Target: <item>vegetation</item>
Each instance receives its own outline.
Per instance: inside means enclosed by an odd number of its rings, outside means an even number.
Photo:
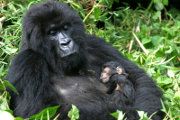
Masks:
[[[180,11],[174,9],[166,10],[163,6],[168,4],[168,0],[152,0],[156,6],[156,10],[152,9],[152,4],[146,9],[138,8],[133,10],[128,7],[118,7],[114,8],[113,3],[118,0],[63,0],[68,3],[75,9],[76,9],[82,18],[88,33],[97,35],[103,38],[130,59],[136,63],[146,71],[152,77],[163,92],[163,98],[162,102],[163,106],[163,110],[166,114],[166,118],[163,120],[180,120],[180,48]],[[42,0],[0,0],[0,120],[11,120],[15,117],[12,116],[13,111],[10,110],[8,104],[10,97],[9,93],[6,91],[7,87],[15,91],[16,93],[16,89],[11,84],[6,81],[5,77],[7,74],[8,67],[13,56],[18,52],[19,44],[21,39],[22,17],[27,9],[33,4],[40,2]],[[30,120],[47,120],[54,116],[54,114],[58,107],[56,106],[44,110],[39,114],[31,117]],[[73,120],[77,120],[79,116],[77,108],[74,105],[68,115]],[[142,112],[138,112],[142,116],[141,120],[147,120],[146,114]],[[113,114],[115,116],[119,116],[119,120],[123,114],[119,111]],[[16,120],[23,120],[20,118],[16,118]]]

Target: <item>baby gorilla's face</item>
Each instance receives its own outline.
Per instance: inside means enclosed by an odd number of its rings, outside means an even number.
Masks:
[[[103,83],[107,83],[109,81],[111,74],[111,69],[109,67],[105,67],[102,72],[100,78],[100,79]]]
[[[113,74],[117,74],[121,75],[121,74],[125,73],[122,67],[119,66],[115,68],[111,67],[108,66],[107,68],[107,66],[102,70],[100,78],[101,82],[105,83],[109,82],[110,78]]]

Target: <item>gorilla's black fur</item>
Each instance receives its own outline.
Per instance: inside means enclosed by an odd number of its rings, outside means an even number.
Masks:
[[[46,107],[54,105],[61,105],[60,116],[60,120],[67,119],[66,115],[70,105],[75,104],[80,110],[80,120],[114,120],[110,115],[110,113],[118,109],[122,110],[127,113],[128,120],[137,119],[135,110],[147,111],[150,116],[153,112],[158,112],[161,108],[160,97],[161,99],[161,93],[151,78],[147,76],[145,72],[134,64],[125,58],[117,51],[98,37],[86,34],[82,21],[78,15],[65,4],[52,1],[32,6],[25,16],[23,26],[23,37],[21,50],[12,62],[8,75],[8,79],[17,89],[19,93],[18,95],[12,92],[10,92],[12,96],[11,103],[11,107],[14,111],[14,115],[26,118],[33,114],[38,112]],[[103,91],[107,88],[99,81],[102,65],[109,61],[117,61],[122,64],[126,71],[129,75],[128,78],[133,83],[135,90],[135,100],[132,107],[130,107],[121,100],[116,93],[111,94],[107,94]],[[155,120],[161,119],[161,115],[157,114],[153,116]]]

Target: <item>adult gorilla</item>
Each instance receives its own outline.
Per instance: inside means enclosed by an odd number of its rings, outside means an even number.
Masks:
[[[149,113],[149,115],[160,110],[161,106],[160,97],[161,99],[161,93],[152,80],[152,79],[147,76],[144,71],[128,60],[126,59],[112,47],[99,38],[85,33],[84,26],[79,16],[65,4],[52,1],[48,1],[48,2],[33,6],[27,13],[24,19],[23,28],[23,38],[21,50],[13,61],[8,74],[8,79],[17,89],[19,93],[18,95],[11,92],[12,97],[11,102],[11,108],[14,109],[14,114],[26,118],[33,114],[38,112],[46,107],[54,105],[61,105],[61,110],[60,119],[67,119],[66,115],[71,104],[75,104],[80,110],[80,120],[109,120],[113,119],[110,115],[110,113],[118,109],[122,110],[127,113],[126,116],[130,119],[137,119],[135,110],[141,110]],[[123,102],[123,99],[118,97],[118,93],[106,94],[105,90],[108,89],[99,81],[102,65],[109,61],[117,61],[121,63],[129,75],[128,79],[130,79],[134,86],[135,92],[135,100],[132,107]],[[153,116],[155,120],[161,119],[159,113]]]

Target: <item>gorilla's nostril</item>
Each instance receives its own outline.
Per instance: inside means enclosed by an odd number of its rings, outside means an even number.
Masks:
[[[70,44],[71,40],[66,41],[68,42],[61,43],[62,46],[68,46],[66,45]]]

